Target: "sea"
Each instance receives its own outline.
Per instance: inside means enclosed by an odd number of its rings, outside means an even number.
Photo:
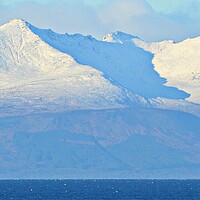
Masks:
[[[200,180],[0,180],[0,200],[200,200]]]

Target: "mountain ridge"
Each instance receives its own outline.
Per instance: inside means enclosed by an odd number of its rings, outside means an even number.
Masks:
[[[142,106],[146,105],[165,109],[180,110],[192,113],[198,116],[200,116],[199,104],[194,104],[197,102],[184,101],[185,98],[190,98],[188,94],[165,85],[168,84],[166,80],[160,78],[155,70],[157,65],[154,68],[156,57],[152,55],[160,54],[158,53],[169,46],[175,45],[173,41],[166,41],[158,43],[147,43],[135,36],[121,32],[113,33],[118,40],[115,45],[109,45],[111,41],[107,41],[105,36],[103,43],[90,36],[84,36],[80,34],[71,35],[65,34],[58,34],[52,31],[53,30],[40,29],[21,19],[15,19],[10,22],[2,26],[1,29],[5,29],[10,26],[14,29],[11,32],[18,28],[27,31],[36,38],[36,44],[38,40],[47,48],[56,53],[45,55],[44,64],[40,63],[38,68],[31,66],[34,70],[31,71],[29,77],[31,79],[32,74],[37,72],[38,69],[44,75],[39,79],[44,79],[46,72],[54,72],[56,68],[57,73],[60,69],[60,76],[63,72],[63,66],[66,64],[76,65],[77,62],[83,66],[89,66],[93,71],[98,70],[106,80],[110,81],[115,85],[129,90],[136,97],[132,97],[133,101],[137,102],[141,101]],[[61,62],[57,68],[54,61],[49,65],[45,63],[50,61],[48,58],[58,54],[62,54]],[[21,47],[21,42],[15,53],[15,60],[19,59],[18,51]],[[23,68],[20,77],[22,80],[26,71],[26,67],[20,67]],[[36,64],[40,56],[45,53],[41,52],[39,55],[35,56],[35,60]],[[25,59],[25,64],[21,65],[27,66],[27,62],[31,62]],[[130,51],[129,55],[124,54],[124,51]],[[1,85],[8,85],[6,81],[3,84],[1,80]],[[52,70],[47,68],[52,65]],[[136,47],[130,47],[132,43]],[[92,55],[84,57],[85,54]],[[18,36],[20,41],[22,36]],[[15,66],[17,66],[19,62],[16,62]],[[139,49],[144,49],[144,52],[143,52]],[[7,76],[6,80],[10,79]],[[120,41],[121,38],[125,40]],[[112,33],[108,36],[111,37]],[[52,76],[48,79],[51,80]],[[118,46],[117,43],[121,43]],[[135,54],[137,55],[131,58]],[[145,60],[142,63],[141,60]],[[150,52],[151,54],[145,53]],[[149,99],[148,101],[144,99]]]
[[[16,19],[0,28],[0,164],[0,178],[8,179],[23,178],[57,179],[70,178],[158,178],[200,178],[200,105],[191,99],[199,90],[192,90],[190,79],[186,79],[187,89],[182,84],[183,90],[179,90],[162,69],[160,74],[156,70],[163,67],[163,63],[170,64],[165,59],[170,48],[175,45],[172,41],[160,43],[147,43],[127,33],[124,37],[122,31],[115,34],[117,41],[113,43],[110,35],[109,41],[100,41],[90,36],[62,34],[55,33],[51,30],[40,29],[22,20]],[[177,65],[172,75],[177,73]],[[171,56],[174,64],[175,57]],[[120,42],[120,36],[124,41]],[[159,58],[164,61],[158,62]],[[189,70],[183,71],[187,74]],[[182,60],[178,55],[178,60]]]
[[[21,20],[14,20],[0,29],[1,41],[0,46],[6,45],[6,47],[0,50],[1,58],[1,69],[0,73],[1,77],[1,102],[5,98],[5,103],[9,103],[10,98],[12,107],[21,103],[22,107],[31,107],[31,109],[35,109],[50,110],[55,107],[57,111],[56,104],[59,109],[66,108],[63,110],[79,109],[94,109],[117,108],[137,104],[143,106],[148,103],[144,98],[130,92],[115,83],[109,78],[105,78],[101,72],[89,66],[78,64],[70,55],[61,52],[55,49],[45,42],[38,36],[33,33],[29,28],[31,25]],[[12,99],[17,102],[13,104]]]
[[[200,80],[199,76],[200,74],[199,63],[198,58],[200,53],[198,48],[200,41],[200,37],[194,38],[189,38],[178,43],[176,43],[170,40],[166,41],[158,42],[146,42],[138,38],[132,37],[127,38],[125,33],[118,35],[118,32],[116,32],[104,37],[104,41],[109,42],[113,42],[120,43],[125,45],[132,44],[154,54],[154,57],[152,61],[154,65],[156,71],[163,77],[167,79],[166,85],[170,86],[174,86],[190,94],[190,97],[186,98],[191,102],[200,104],[200,96],[199,98],[200,88],[199,90]],[[120,36],[124,34],[126,36]]]

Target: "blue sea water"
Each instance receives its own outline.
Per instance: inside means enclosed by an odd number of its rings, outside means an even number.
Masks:
[[[0,200],[200,200],[200,180],[2,180],[0,183]]]

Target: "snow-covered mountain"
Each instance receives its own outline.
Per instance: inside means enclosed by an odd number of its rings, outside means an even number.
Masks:
[[[106,35],[103,40],[109,42],[115,42],[127,45],[131,43],[134,45],[154,54],[154,58],[152,62],[154,65],[155,69],[159,74],[162,77],[167,79],[166,85],[175,87],[186,92],[190,95],[188,101],[199,104],[200,102],[200,69],[199,65],[200,65],[199,59],[200,51],[200,37],[186,40],[179,43],[176,43],[172,41],[154,42],[149,43],[142,40],[133,36],[119,32],[111,34]]]
[[[148,43],[135,36],[119,32],[109,34],[100,41],[91,36],[59,34],[52,31],[40,29],[22,20],[16,19],[0,27],[0,164],[0,178],[113,178],[135,178],[192,177],[200,177],[200,134],[200,102],[199,95],[200,91],[198,54],[200,54],[198,44],[199,38],[187,40],[177,44],[170,41]]]
[[[61,52],[53,48],[47,43],[46,43],[37,35],[31,31],[31,25],[21,20],[16,20],[16,19],[1,27],[0,28],[0,85],[0,89],[1,115],[7,112],[13,112],[11,113],[22,112],[27,113],[37,111],[61,111],[85,109],[100,109],[121,108],[133,105],[142,106],[146,106],[147,102],[144,98],[130,92],[113,81],[108,76],[107,79],[103,73],[89,66],[83,65],[75,61],[70,55]]]

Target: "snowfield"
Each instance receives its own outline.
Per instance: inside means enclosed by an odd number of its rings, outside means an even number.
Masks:
[[[121,108],[131,105],[144,106],[148,103],[144,98],[130,92],[124,88],[104,77],[103,73],[89,66],[82,65],[76,62],[70,55],[61,52],[53,48],[46,43],[38,36],[33,33],[25,22],[21,20],[14,20],[0,28],[0,85],[0,103],[1,115],[7,111],[11,110],[13,114],[23,109],[25,113],[34,112],[34,110],[43,111],[62,111],[84,109],[98,109]]]
[[[190,102],[200,104],[200,63],[199,59],[200,53],[200,37],[186,40],[179,43],[174,43],[173,41],[153,42],[149,43],[142,40],[134,36],[131,37],[129,34],[124,34],[120,32],[116,32],[116,33],[106,35],[103,40],[109,42],[117,42],[126,45],[130,43],[145,50],[154,54],[153,63],[155,68],[154,69],[158,72],[161,77],[166,78],[167,81],[165,85],[175,87],[186,92],[191,95],[186,99]]]
[[[170,86],[174,86],[180,89],[185,91],[191,95],[187,100],[194,103],[200,103],[200,63],[199,59],[200,51],[200,38],[196,38],[194,39],[189,39],[177,44],[174,44],[169,46],[156,54],[153,60],[153,63],[157,72],[163,77],[167,78],[167,83],[166,85]]]
[[[22,20],[14,19],[11,22],[0,27],[0,103],[1,115],[17,113],[23,112],[24,114],[33,112],[62,111],[85,109],[106,109],[132,107],[154,107],[188,112],[199,116],[200,111],[199,104],[200,84],[198,58],[200,51],[198,47],[200,42],[199,38],[187,40],[177,44],[172,41],[168,41],[148,43],[143,41],[137,37],[120,32],[109,34],[104,37],[103,41],[99,41],[89,36],[83,36],[79,34],[71,35],[65,34],[61,35],[49,30],[45,30],[39,29]]]

